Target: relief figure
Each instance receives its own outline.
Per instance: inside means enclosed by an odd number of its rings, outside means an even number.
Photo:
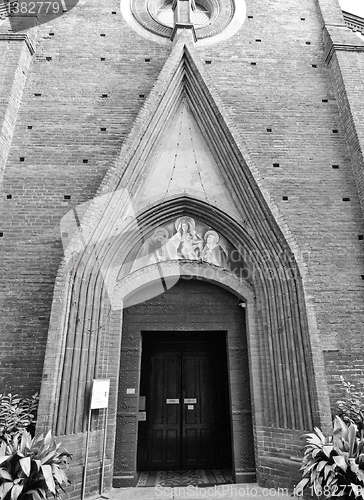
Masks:
[[[227,256],[225,251],[219,244],[219,240],[220,238],[217,232],[212,230],[208,230],[204,235],[205,245],[202,250],[201,256],[201,260],[208,263],[213,264],[217,266],[227,267]]]
[[[181,217],[176,220],[175,227],[177,231],[175,235],[171,237],[165,246],[170,259],[179,259],[200,260],[200,256],[203,244],[203,240],[197,233],[195,227],[195,221],[190,217]]]
[[[168,230],[162,227],[158,227],[154,232],[143,244],[140,249],[134,261],[131,271],[132,272],[152,264],[162,261],[164,261],[170,258],[166,251],[165,243],[168,239],[169,235]]]

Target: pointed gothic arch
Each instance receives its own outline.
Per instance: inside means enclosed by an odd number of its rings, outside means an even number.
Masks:
[[[42,387],[39,420],[39,429],[53,428],[58,435],[69,437],[77,435],[84,437],[90,384],[93,378],[111,378],[108,450],[109,482],[112,468],[116,420],[117,372],[120,361],[121,327],[122,323],[121,304],[115,306],[113,291],[118,279],[118,271],[133,246],[153,228],[181,216],[195,217],[221,233],[241,253],[247,256],[248,278],[237,283],[236,276],[230,276],[230,283],[235,283],[235,290],[245,288],[240,297],[246,300],[250,318],[250,362],[254,375],[254,420],[258,463],[257,470],[278,458],[269,454],[270,444],[287,454],[284,444],[277,437],[261,438],[270,429],[286,429],[295,444],[303,431],[329,418],[327,394],[323,382],[323,367],[311,308],[304,289],[305,267],[288,229],[261,182],[247,151],[238,142],[226,113],[188,38],[181,36],[170,56],[115,165],[107,174],[97,196],[88,209],[68,248],[56,282]],[[162,136],[183,99],[203,133],[222,180],[230,189],[232,201],[226,206],[221,202],[188,190],[140,203],[140,194]],[[140,285],[160,278],[154,266],[146,272],[124,278],[130,294]],[[100,451],[96,442],[102,420],[95,415],[93,423],[95,457]],[[160,267],[167,277],[174,277],[169,263]],[[194,272],[197,277],[202,268],[216,271],[213,267],[195,264]],[[130,202],[135,208],[130,220],[126,216]],[[221,286],[221,278],[212,280]],[[285,460],[290,461],[291,450]]]

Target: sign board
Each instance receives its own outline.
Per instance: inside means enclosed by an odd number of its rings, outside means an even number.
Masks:
[[[102,409],[108,407],[108,403],[110,383],[110,379],[94,379],[93,382],[90,409]]]
[[[166,399],[166,404],[179,404],[179,399]]]
[[[138,414],[138,421],[146,421],[146,412],[144,411],[139,411]]]
[[[185,404],[197,404],[197,399],[195,398],[185,398],[184,401]]]

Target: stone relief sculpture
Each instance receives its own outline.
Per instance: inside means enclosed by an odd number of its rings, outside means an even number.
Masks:
[[[132,267],[131,272],[136,270],[158,262],[168,260],[169,256],[166,252],[165,242],[168,240],[169,235],[167,229],[162,227],[158,227],[154,232],[143,244],[137,254]]]
[[[170,259],[180,259],[199,260],[200,258],[203,242],[202,238],[196,233],[195,222],[191,217],[181,217],[176,220],[175,227],[177,231],[175,235],[171,237],[166,246],[168,249],[168,254]]]
[[[220,267],[229,268],[230,260],[229,255],[233,248],[219,233],[208,226],[188,216],[182,216],[174,221],[157,228],[146,239],[142,244],[129,255],[129,262],[131,262],[130,273],[155,263],[170,260],[188,260],[204,262]]]
[[[202,250],[201,256],[201,260],[217,266],[227,267],[227,255],[225,250],[219,245],[219,241],[220,237],[216,231],[210,230],[204,234],[205,245]]]

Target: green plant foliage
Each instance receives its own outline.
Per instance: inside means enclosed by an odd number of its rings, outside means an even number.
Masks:
[[[336,402],[340,411],[340,415],[344,421],[348,424],[353,421],[357,425],[359,433],[363,436],[364,432],[364,393],[356,389],[355,385],[347,382],[342,375],[340,378],[343,386],[345,390],[345,395],[343,399]]]
[[[39,398],[38,394],[33,395],[31,398],[23,398],[16,394],[15,395],[9,394],[0,394],[0,434],[13,434],[24,429],[28,429],[36,423],[36,414]]]
[[[295,489],[297,495],[305,489],[318,497],[341,497],[352,500],[364,499],[364,440],[359,438],[357,434],[357,426],[351,423],[348,427],[340,417],[336,416],[334,422],[332,435],[327,438],[317,426],[313,432],[305,435],[308,444],[305,447],[303,462],[301,468],[303,478]]]
[[[3,440],[0,445],[0,500],[46,500],[48,492],[59,500],[64,486],[70,484],[65,471],[68,467],[68,459],[72,456],[65,450],[60,451],[60,442],[58,445],[52,438],[50,430],[46,436],[42,435],[33,437],[25,430],[11,437],[7,440]]]

